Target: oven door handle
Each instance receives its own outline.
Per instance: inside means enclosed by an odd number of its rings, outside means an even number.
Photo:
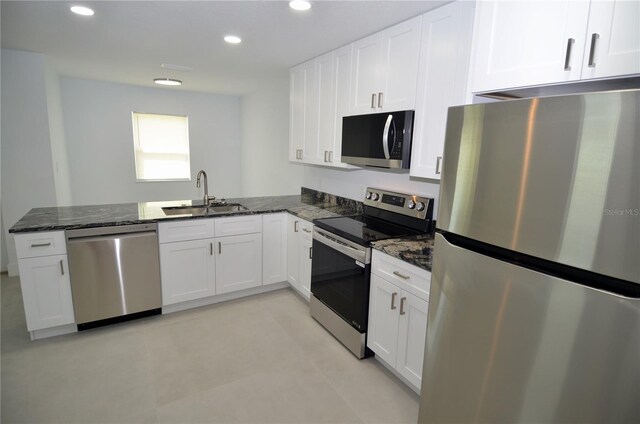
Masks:
[[[363,250],[352,247],[345,241],[340,240],[341,238],[332,234],[327,233],[314,227],[313,239],[327,246],[364,264],[370,263],[370,257],[368,257],[366,248],[362,248]]]

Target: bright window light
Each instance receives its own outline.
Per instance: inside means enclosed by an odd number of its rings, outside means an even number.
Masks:
[[[190,180],[190,164],[188,122],[187,116],[162,115],[133,112],[132,116],[136,177],[138,181]]]

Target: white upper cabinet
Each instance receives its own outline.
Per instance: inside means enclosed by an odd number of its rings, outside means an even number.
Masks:
[[[418,83],[410,175],[416,177],[440,179],[448,107],[466,103],[471,37],[473,31],[474,3],[462,1],[450,4],[423,15],[420,48],[420,60],[418,74]]]
[[[601,78],[640,73],[640,1],[592,1],[590,8],[586,45],[582,68],[582,79]]]
[[[640,40],[638,29],[640,19],[638,1],[559,1],[478,1],[475,29],[472,86],[473,93],[497,91],[506,89],[576,81],[584,79],[620,76],[640,72]]]
[[[347,166],[341,163],[342,127],[342,121],[343,117],[348,116],[350,108],[353,45],[351,44],[333,52],[333,71],[334,85],[333,83],[334,108],[332,129],[333,133],[332,144],[327,159],[333,165],[337,164]]]
[[[331,52],[316,58],[316,72],[318,83],[318,93],[317,97],[318,103],[318,134],[317,138],[318,142],[312,147],[308,163],[323,163],[328,162],[328,151],[333,150],[334,138],[333,126],[335,119],[335,108],[334,99],[335,99],[333,67],[333,57],[334,53]]]
[[[292,161],[302,161],[309,154],[306,150],[307,146],[312,146],[317,144],[317,84],[315,64],[315,60],[311,60],[295,67],[290,70],[290,146],[289,159]]]
[[[415,105],[415,97],[418,63],[421,17],[416,17],[353,43],[353,59],[351,85],[351,115],[385,112],[386,111],[414,109]]]

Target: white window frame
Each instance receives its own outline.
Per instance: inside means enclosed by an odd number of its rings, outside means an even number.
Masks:
[[[136,178],[136,182],[152,182],[175,181],[191,181],[190,153],[189,128],[189,121],[187,115],[180,115],[161,113],[152,113],[148,112],[132,111],[133,146],[134,150],[134,170]],[[143,153],[142,152],[139,145],[139,133],[137,115],[151,115],[177,117],[181,117],[186,119],[187,135],[188,153],[181,155],[177,153]],[[178,156],[186,156],[187,167],[189,168],[188,177],[182,178],[170,178],[148,179],[138,177],[138,155],[143,154],[147,158],[152,158],[161,159],[170,158]]]

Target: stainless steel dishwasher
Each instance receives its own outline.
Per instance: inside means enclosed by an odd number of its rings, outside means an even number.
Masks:
[[[129,225],[66,230],[67,250],[75,318],[79,330],[160,313],[162,304],[157,229],[157,224],[138,224]]]

